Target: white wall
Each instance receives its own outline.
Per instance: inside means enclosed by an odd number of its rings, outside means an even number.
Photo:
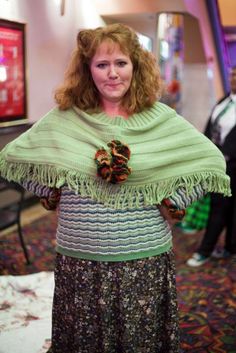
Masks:
[[[28,97],[28,114],[30,123],[36,121],[54,106],[54,89],[62,82],[64,73],[67,63],[72,51],[76,44],[76,35],[79,29],[84,28],[90,28],[104,25],[104,21],[100,17],[95,9],[88,0],[73,0],[65,1],[65,14],[61,17],[60,10],[60,1],[54,0],[0,0],[0,18],[27,23],[26,36],[27,85]]]
[[[189,63],[184,65],[183,79],[181,84],[182,88],[182,107],[181,114],[190,122],[200,131],[202,132],[205,130],[206,124],[213,106],[216,101],[216,99],[213,88],[213,81],[208,75],[207,69],[207,65],[203,63],[197,63],[191,64]]]

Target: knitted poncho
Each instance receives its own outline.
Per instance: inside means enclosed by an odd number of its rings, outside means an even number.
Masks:
[[[109,117],[104,113],[88,114],[75,108],[64,111],[54,108],[31,128],[6,146],[0,153],[0,173],[4,178],[18,182],[25,180],[34,180],[44,185],[58,188],[66,184],[77,193],[91,198],[106,205],[122,208],[128,202],[130,206],[139,205],[140,200],[144,200],[145,204],[159,204],[163,199],[172,196],[179,187],[185,187],[187,192],[191,192],[193,186],[201,183],[206,191],[223,193],[226,197],[230,195],[229,178],[225,173],[225,164],[224,157],[214,144],[172,109],[158,101],[152,108],[139,113],[134,114],[127,119],[118,116],[114,118]],[[97,168],[94,158],[96,151],[102,148],[108,149],[107,144],[113,139],[121,141],[129,146],[131,153],[129,164],[132,172],[124,183],[115,185],[103,180],[97,176]]]

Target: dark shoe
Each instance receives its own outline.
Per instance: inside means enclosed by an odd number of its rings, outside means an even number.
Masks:
[[[224,249],[216,249],[212,252],[211,256],[212,258],[219,259],[225,259],[230,257],[231,255],[232,254],[228,251]]]

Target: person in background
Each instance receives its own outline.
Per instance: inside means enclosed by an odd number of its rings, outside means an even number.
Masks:
[[[175,227],[181,231],[181,233],[192,234],[205,230],[207,223],[209,215],[210,205],[210,196],[211,195],[207,194],[200,199],[194,202],[190,206],[186,208],[185,213],[184,219],[180,222],[176,223]]]
[[[236,142],[236,67],[232,67],[229,77],[231,92],[218,102],[213,109],[206,127],[205,135],[221,150],[225,158],[227,167],[227,174],[230,176],[232,197],[225,197],[221,194],[217,193],[211,193],[210,198],[211,198],[209,215],[206,230],[200,245],[197,251],[187,262],[188,265],[193,267],[200,266],[209,260],[211,256],[215,258],[224,258],[236,254]],[[219,237],[225,228],[225,241],[223,249],[217,249],[216,246]]]
[[[63,84],[56,90],[55,97],[57,105],[24,134],[6,146],[0,155],[0,172],[5,178],[14,180],[39,196],[46,209],[57,209],[58,219],[55,270],[55,283],[52,318],[52,353],[149,353],[179,353],[179,332],[174,257],[172,247],[172,224],[183,217],[185,208],[208,191],[221,192],[226,195],[230,194],[229,179],[225,172],[225,161],[220,151],[203,135],[172,109],[159,101],[162,85],[157,64],[153,55],[142,47],[135,32],[123,24],[113,24],[105,27],[80,31],[77,36],[77,44],[66,72]]]
[[[169,98],[169,100],[168,105],[174,109],[178,112],[180,111],[181,95],[181,86],[180,81],[178,77],[178,70],[176,66],[174,66],[173,69],[172,78],[167,87],[167,91]]]

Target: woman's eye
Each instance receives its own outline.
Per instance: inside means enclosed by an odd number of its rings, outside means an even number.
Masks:
[[[106,65],[105,63],[100,63],[96,65],[98,66],[96,67],[103,69],[107,66]]]
[[[124,67],[126,64],[126,62],[124,61],[119,61],[118,64],[119,67]]]

